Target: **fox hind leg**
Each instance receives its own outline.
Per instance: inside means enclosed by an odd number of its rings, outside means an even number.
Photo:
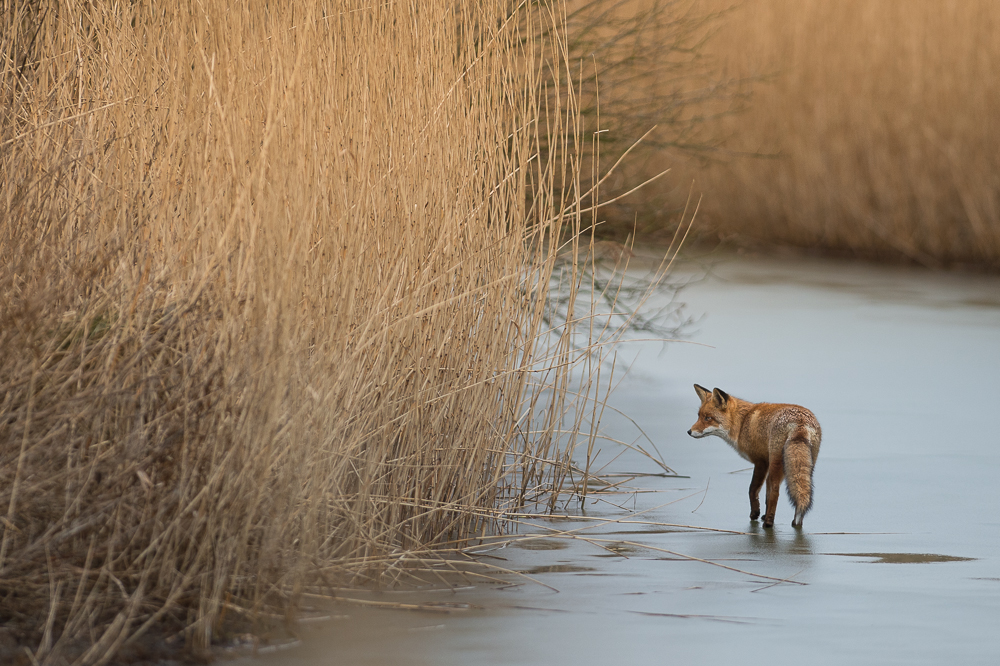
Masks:
[[[768,469],[766,481],[767,485],[766,508],[763,524],[765,528],[773,527],[776,510],[778,502],[780,486],[784,476],[784,469],[783,462],[780,456],[774,456],[771,460]]]
[[[760,513],[759,492],[763,484],[767,474],[768,466],[766,462],[757,462],[754,467],[753,476],[749,488],[749,495],[751,511],[749,519],[754,520],[759,519]]]

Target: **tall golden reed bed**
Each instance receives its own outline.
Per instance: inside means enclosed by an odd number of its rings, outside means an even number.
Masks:
[[[570,326],[546,333],[548,280],[556,260],[580,252],[577,240],[558,246],[579,227],[580,191],[565,202],[554,192],[578,172],[574,100],[566,94],[559,5],[417,0],[395,3],[71,3],[8,3],[0,17],[0,449],[0,644],[21,643],[38,663],[105,663],[158,635],[201,650],[259,611],[294,606],[300,591],[348,577],[362,582],[415,562],[428,545],[451,546],[494,528],[503,511],[559,487],[566,469],[561,434],[575,362],[594,363],[571,344]]]
[[[696,229],[705,238],[720,237],[751,245],[779,244],[939,266],[966,264],[1000,270],[1000,134],[995,129],[1000,90],[994,70],[1000,59],[1000,5],[989,0],[940,1],[936,0],[571,0],[589,34],[578,53],[605,72],[600,85],[609,146],[658,125],[630,166],[632,180],[672,167],[670,179],[629,198],[606,216],[628,230],[650,233],[677,225],[674,211],[684,205],[690,185],[705,196]],[[613,179],[606,184],[609,197],[630,187]]]
[[[983,0],[953,2],[888,0],[825,2],[821,0],[749,0],[725,16],[707,51],[724,62],[727,78],[763,77],[752,83],[747,113],[728,116],[719,131],[732,138],[727,149],[769,155],[764,158],[727,158],[724,165],[711,167],[702,182],[708,196],[706,220],[724,233],[806,247],[834,248],[879,257],[898,257],[934,267],[958,261],[1000,269],[1000,134],[995,130],[1000,88],[993,71],[1000,60],[1000,4]]]

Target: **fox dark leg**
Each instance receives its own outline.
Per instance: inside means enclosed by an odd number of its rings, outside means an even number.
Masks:
[[[757,462],[754,467],[753,476],[749,488],[750,508],[751,506],[750,519],[755,521],[760,515],[759,492],[767,474],[768,466],[766,462]]]
[[[784,469],[783,462],[780,456],[773,456],[768,467],[767,482],[766,512],[764,517],[763,526],[767,528],[773,527],[775,514],[778,502],[780,485],[784,475]]]

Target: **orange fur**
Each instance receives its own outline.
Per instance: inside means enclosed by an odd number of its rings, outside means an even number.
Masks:
[[[812,476],[821,441],[821,428],[814,414],[806,408],[791,404],[751,403],[731,396],[719,389],[710,390],[695,384],[695,390],[701,400],[697,421],[687,433],[693,437],[718,436],[731,445],[739,455],[755,465],[749,491],[751,509],[750,518],[755,520],[760,516],[759,491],[766,480],[767,487],[764,527],[773,527],[781,480],[785,478],[790,500],[796,511],[792,526],[800,528],[805,514],[811,507],[813,499]]]

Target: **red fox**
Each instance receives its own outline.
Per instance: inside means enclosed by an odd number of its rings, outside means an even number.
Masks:
[[[792,527],[801,528],[805,513],[810,509],[813,498],[812,476],[821,441],[821,428],[814,414],[804,407],[789,404],[751,403],[731,396],[717,388],[710,390],[696,384],[694,388],[701,401],[697,421],[687,433],[693,437],[699,438],[714,434],[726,441],[741,456],[755,465],[749,491],[751,511],[750,518],[755,521],[760,515],[759,492],[763,482],[767,481],[766,510],[763,527],[773,527],[781,479],[785,477],[790,500],[795,509]]]

